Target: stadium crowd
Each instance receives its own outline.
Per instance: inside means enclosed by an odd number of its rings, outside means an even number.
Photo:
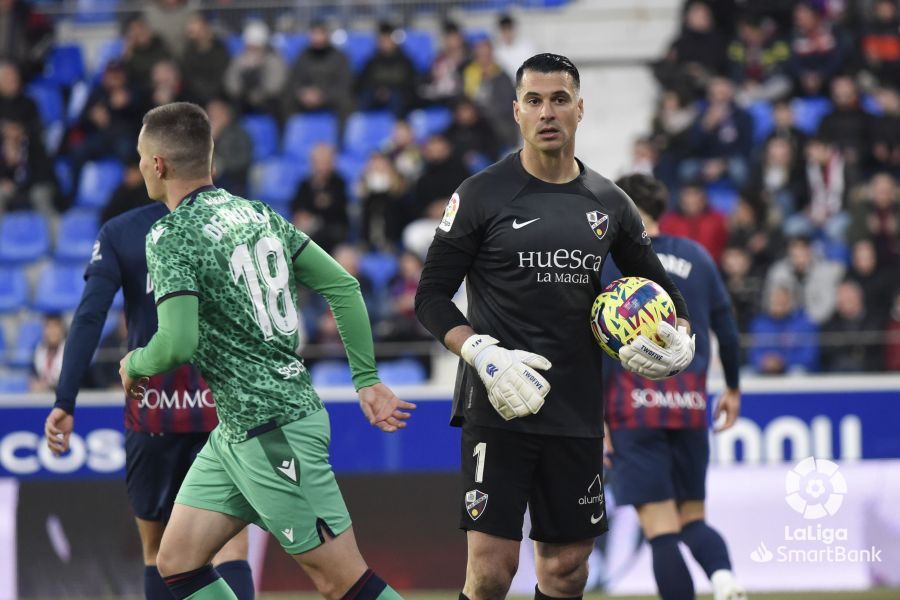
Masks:
[[[121,22],[121,38],[103,46],[96,69],[85,69],[80,49],[54,43],[54,22],[25,2],[0,0],[0,312],[0,370],[31,369],[33,389],[52,388],[65,335],[64,318],[78,304],[80,278],[98,225],[147,201],[134,146],[145,110],[175,100],[195,101],[208,109],[215,141],[216,182],[234,192],[267,201],[317,241],[360,281],[378,341],[410,343],[430,339],[414,317],[413,300],[424,256],[449,195],[463,179],[518,146],[518,130],[510,115],[516,66],[539,50],[518,34],[514,18],[500,16],[494,31],[471,32],[447,20],[435,42],[382,21],[374,32],[332,31],[326,22],[314,22],[304,32],[272,32],[272,23],[252,18],[232,30],[184,0],[157,0]],[[661,88],[650,133],[635,143],[631,170],[652,172],[671,188],[673,209],[662,220],[662,231],[694,238],[709,250],[725,274],[745,339],[747,368],[758,373],[897,370],[900,366],[900,205],[896,179],[900,174],[900,22],[895,0],[868,2],[771,0],[686,2],[682,28],[665,56],[652,66]],[[342,356],[335,323],[320,298],[301,298],[307,341],[315,346],[314,357]],[[107,323],[105,345],[115,354],[125,340],[116,316]],[[114,382],[115,361],[99,362],[94,384],[101,387]],[[427,377],[427,359],[416,377]]]

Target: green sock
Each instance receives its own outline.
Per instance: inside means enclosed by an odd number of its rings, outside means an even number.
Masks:
[[[220,578],[190,595],[185,598],[185,600],[238,600],[236,595],[233,592],[224,579]]]

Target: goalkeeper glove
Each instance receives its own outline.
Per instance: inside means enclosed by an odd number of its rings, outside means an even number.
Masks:
[[[677,329],[673,327],[666,321],[658,323],[657,334],[665,343],[664,347],[655,343],[645,336],[641,335],[619,350],[619,356],[623,367],[648,379],[658,380],[672,376],[684,370],[692,361],[695,351],[695,335],[688,336],[686,328],[682,326]]]
[[[553,365],[545,358],[536,354],[520,350],[509,350],[496,345],[500,342],[491,336],[475,334],[466,340],[461,349],[461,355],[464,361],[476,369],[487,390],[489,400],[497,412],[506,420],[538,413],[544,403],[544,398],[550,389],[550,383],[534,369],[547,370]]]

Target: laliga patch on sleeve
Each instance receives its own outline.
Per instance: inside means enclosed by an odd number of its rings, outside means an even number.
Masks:
[[[439,227],[442,231],[449,232],[452,226],[459,209],[460,202],[460,198],[458,194],[454,193],[449,200],[442,217]]]

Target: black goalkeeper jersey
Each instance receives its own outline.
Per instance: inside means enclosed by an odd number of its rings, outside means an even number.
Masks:
[[[494,410],[476,370],[461,361],[455,388],[453,424],[464,422],[525,432],[578,437],[602,437],[603,429],[602,351],[593,337],[589,323],[590,307],[600,288],[601,269],[609,253],[633,275],[643,273],[669,289],[674,287],[654,254],[635,205],[616,185],[579,162],[581,175],[567,184],[550,184],[527,174],[517,152],[464,181],[450,200],[436,234],[422,280],[426,287],[430,270],[437,270],[437,253],[450,254],[466,265],[459,273],[467,275],[468,321],[476,333],[492,335],[506,348],[527,350],[545,356],[554,366],[543,374],[552,386],[540,413],[505,422]],[[439,327],[428,327],[438,336],[447,333]],[[634,267],[634,257],[644,257]]]

